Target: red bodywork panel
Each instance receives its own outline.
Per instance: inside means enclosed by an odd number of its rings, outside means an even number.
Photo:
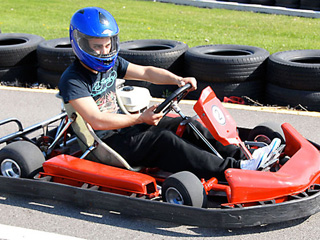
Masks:
[[[233,144],[239,146],[243,151],[247,158],[247,159],[251,159],[251,154],[248,150],[244,145],[238,134],[236,122],[235,121],[227,110],[228,109],[224,108],[220,100],[216,96],[214,92],[210,87],[206,87],[202,92],[199,99],[194,106],[194,110],[200,118],[203,123],[207,128],[216,140],[220,142],[224,145],[228,145]]]
[[[39,176],[51,176],[59,178],[58,182],[71,181],[91,184],[99,187],[106,191],[115,192],[119,192],[123,194],[128,193],[126,194],[134,193],[141,194],[152,197],[159,195],[156,184],[155,179],[148,175],[123,169],[102,164],[78,158],[68,155],[59,155],[43,163],[44,173]],[[64,181],[61,177],[65,179]]]
[[[274,200],[283,202],[285,197],[302,192],[312,185],[320,182],[320,154],[318,150],[301,135],[289,124],[286,123],[282,125],[286,140],[285,154],[292,158],[276,172],[266,172],[235,169],[227,169],[224,173],[230,186],[218,184],[215,178],[208,181],[204,186],[206,190],[224,191],[227,196],[229,204],[248,203],[254,203],[260,201]],[[237,132],[237,127],[235,122],[232,117],[222,105],[220,101],[210,87],[206,87],[194,107],[194,109],[204,124],[216,139],[225,145],[232,144],[238,145],[247,150],[244,146]],[[252,155],[248,153],[249,158]]]
[[[227,169],[225,172],[226,177],[231,189],[230,203],[237,203],[263,201],[277,199],[289,195],[295,195],[305,190],[313,184],[320,184],[320,154],[318,149],[317,149],[301,135],[289,124],[287,123],[282,125],[286,140],[285,154],[292,158],[276,172],[266,172],[246,170],[236,169]]]
[[[201,95],[199,99],[196,103],[194,107],[195,112],[196,112],[202,121],[216,140],[220,142],[224,145],[234,144],[238,145],[241,141],[238,135],[237,131],[237,127],[236,123],[232,117],[228,112],[223,106],[221,102],[216,96],[212,89],[208,87],[203,90]]]

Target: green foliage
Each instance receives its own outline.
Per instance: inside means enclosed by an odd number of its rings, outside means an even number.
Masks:
[[[288,50],[305,49],[320,49],[320,19],[312,19],[296,17],[216,9],[207,9],[148,1],[121,0],[29,0],[1,0],[0,7],[0,27],[3,33],[10,32],[16,32],[36,34],[48,39],[67,37],[70,18],[75,11],[85,6],[98,6],[106,9],[114,15],[120,27],[120,41],[139,39],[169,39],[181,41],[187,43],[190,47],[211,44],[238,44],[255,46],[265,48],[271,53]]]

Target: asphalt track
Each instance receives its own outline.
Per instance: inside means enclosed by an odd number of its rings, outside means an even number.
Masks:
[[[0,229],[10,226],[19,228],[10,228],[10,232],[0,230],[0,239],[43,239],[44,235],[48,239],[53,236],[57,239],[64,239],[68,236],[77,238],[90,239],[170,239],[176,238],[187,239],[318,239],[320,232],[319,228],[320,212],[308,218],[277,224],[240,229],[209,229],[180,225],[147,219],[129,217],[112,212],[96,209],[84,209],[65,203],[52,200],[27,198],[4,194],[0,194]],[[0,101],[1,105],[0,120],[11,117],[15,117],[21,120],[24,128],[52,117],[60,113],[60,100],[55,97],[55,91],[18,89],[14,88],[0,87]],[[279,110],[267,108],[238,106],[226,104],[226,107],[241,127],[252,127],[264,121],[289,122],[303,135],[310,140],[320,143],[319,125],[320,121],[320,114],[313,112],[303,112]],[[193,115],[192,102],[183,102],[181,106],[184,113],[188,115]],[[13,123],[9,126],[0,128],[0,137],[17,129]]]

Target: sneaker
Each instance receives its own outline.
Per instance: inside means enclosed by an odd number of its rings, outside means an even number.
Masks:
[[[277,151],[276,151],[279,147],[282,141],[278,138],[274,138],[270,144],[270,145],[260,148],[254,151],[252,155],[252,159],[246,160],[242,160],[240,163],[240,167],[241,169],[250,170],[257,170],[260,168],[265,168],[267,164],[270,165],[270,161],[275,159],[276,155],[277,157],[279,156]]]

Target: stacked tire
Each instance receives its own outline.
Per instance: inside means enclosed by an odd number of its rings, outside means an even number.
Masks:
[[[198,90],[188,93],[187,98],[192,99],[198,99],[202,90],[209,85],[215,92],[218,98],[222,101],[224,97],[236,96],[241,97],[245,96],[255,100],[259,100],[263,94],[263,90],[266,73],[267,59],[269,56],[269,52],[264,49],[256,47],[241,45],[206,45],[189,48],[185,55],[185,75],[195,77],[198,82]]]
[[[37,56],[36,51],[39,44],[44,41],[44,38],[36,35],[21,33],[0,33],[0,82],[5,85],[20,86],[25,86],[37,82]]]
[[[302,9],[306,9],[311,10],[320,11],[320,1],[318,0],[300,0],[300,8]]]
[[[268,66],[268,73],[266,93],[266,103],[271,104],[276,104],[278,105],[295,107],[300,106],[311,111],[320,111],[320,50],[296,50],[292,51],[288,51],[275,53],[269,57]]]
[[[65,70],[76,58],[73,52],[70,41],[68,37],[64,38],[61,38],[44,41],[38,45],[37,50],[37,55],[39,66],[37,71],[38,79],[39,83],[45,84],[48,88],[57,88],[60,78],[62,74]]]
[[[275,0],[251,0],[250,3],[254,4],[258,4],[263,5],[273,6],[275,2]]]
[[[243,3],[250,3],[250,0],[234,0],[234,2]]]
[[[188,45],[182,42],[177,41],[173,40],[157,39],[146,39],[144,40],[136,40],[121,42],[119,56],[120,56],[132,63],[141,65],[146,66],[153,66],[163,68],[168,70],[180,76],[183,72],[184,62],[184,55],[188,48]],[[140,81],[131,80],[127,80],[125,85],[132,85],[145,87],[149,89],[152,96],[155,97],[165,97],[172,92],[177,88],[177,86],[171,85],[157,85]]]
[[[298,9],[300,5],[300,0],[275,0],[275,5],[278,6],[289,8],[293,8]]]

